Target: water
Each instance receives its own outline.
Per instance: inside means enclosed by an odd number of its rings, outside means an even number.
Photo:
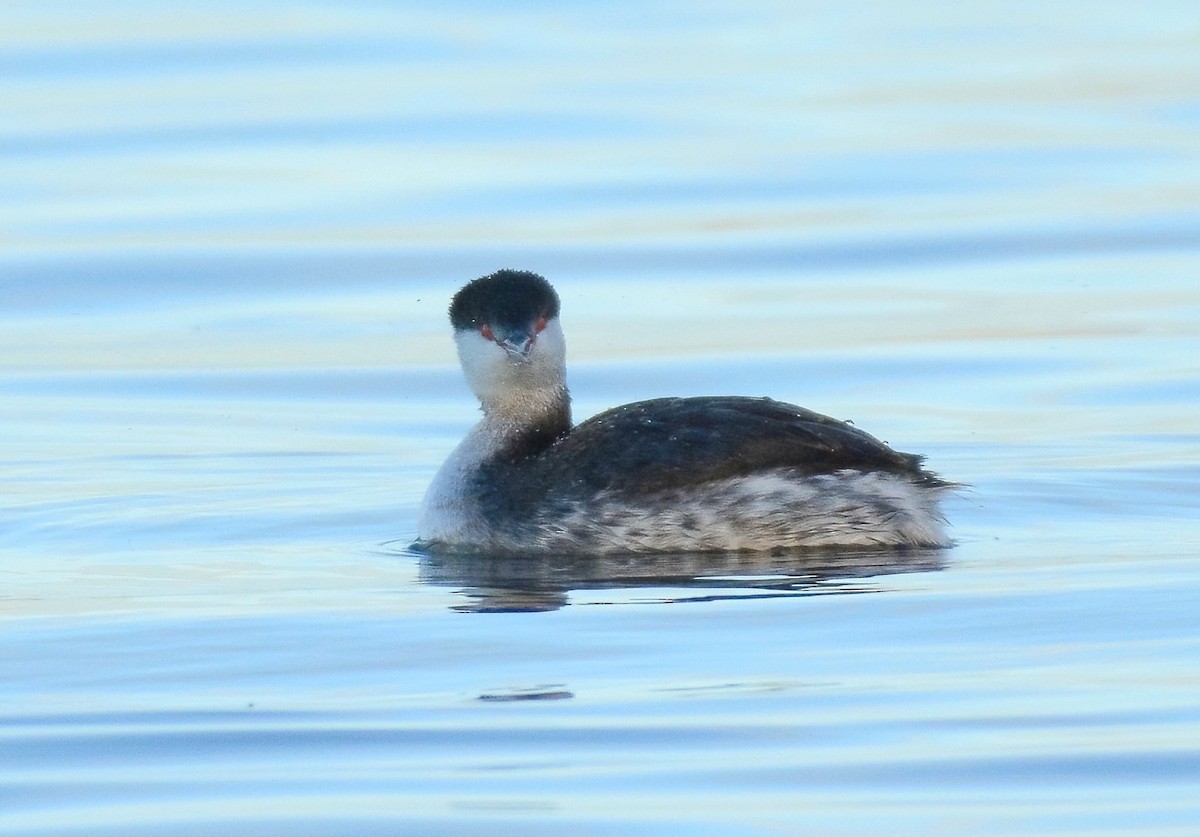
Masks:
[[[1179,835],[1200,832],[1200,432],[1200,210],[1200,51],[1193,3],[806,7],[802,4],[547,6],[219,3],[188,10],[157,3],[41,3],[0,10],[0,463],[0,834],[930,833]],[[455,365],[443,312],[461,282],[504,265],[543,271],[562,293],[577,416],[661,394],[767,394],[850,419],[970,486],[947,504],[957,546],[934,553],[499,562],[423,558],[406,551],[427,480],[476,415]]]

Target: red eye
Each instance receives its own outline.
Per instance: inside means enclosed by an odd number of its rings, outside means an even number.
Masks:
[[[534,326],[535,333],[539,333],[543,331],[547,324],[547,319],[544,317],[539,317]]]
[[[490,340],[494,340],[494,334],[490,325],[485,324],[480,327],[479,332],[484,339]]]

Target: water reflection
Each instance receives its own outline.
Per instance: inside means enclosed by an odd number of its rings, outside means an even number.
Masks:
[[[753,553],[684,553],[659,555],[500,557],[473,555],[420,554],[419,579],[426,584],[457,587],[465,600],[452,606],[455,611],[482,613],[551,611],[569,604],[572,591],[631,590],[645,592],[654,587],[653,596],[610,598],[606,603],[657,601],[675,603],[755,598],[874,592],[883,588],[866,580],[892,574],[937,571],[945,567],[945,550],[821,550],[778,555]]]

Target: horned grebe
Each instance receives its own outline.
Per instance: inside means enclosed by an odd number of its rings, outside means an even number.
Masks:
[[[937,501],[950,485],[922,468],[920,456],[901,453],[845,422],[767,398],[731,397],[663,398],[617,406],[572,428],[558,295],[544,277],[525,271],[501,270],[468,283],[454,297],[448,311],[466,380],[482,404],[483,417],[442,465],[423,500],[416,547],[428,550],[505,554],[755,551],[834,546],[946,546],[948,540]]]

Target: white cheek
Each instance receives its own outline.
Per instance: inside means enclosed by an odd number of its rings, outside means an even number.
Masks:
[[[549,322],[543,331],[539,333],[526,362],[518,365],[513,383],[514,387],[527,392],[559,392],[565,385],[565,340],[559,323],[556,319]]]
[[[559,318],[554,318],[549,321],[544,329],[538,335],[533,352],[536,357],[544,358],[549,365],[562,364],[565,360],[566,348],[564,335]]]
[[[455,333],[454,338],[462,367],[468,383],[473,392],[482,400],[486,400],[505,388],[508,378],[512,373],[512,364],[506,351],[494,342],[485,338],[478,331],[460,331]]]

